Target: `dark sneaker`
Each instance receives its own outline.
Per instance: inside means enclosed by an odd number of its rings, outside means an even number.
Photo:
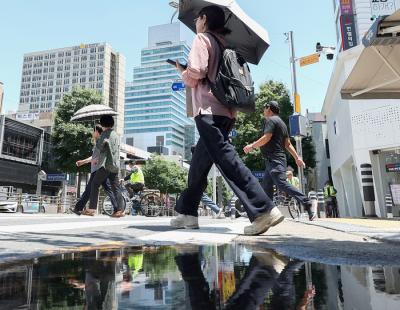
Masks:
[[[79,216],[83,213],[82,212],[81,210],[78,210],[74,208],[70,208],[70,211],[75,214]]]

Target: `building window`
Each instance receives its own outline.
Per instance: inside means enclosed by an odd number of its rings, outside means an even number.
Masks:
[[[126,139],[126,144],[132,146],[134,146],[134,138],[133,137],[129,137],[127,138]]]
[[[164,136],[156,136],[156,146],[164,146]]]
[[[329,144],[329,143],[328,139],[325,139],[325,144],[326,156],[329,160],[330,157]]]
[[[337,135],[339,135],[338,122],[335,120],[333,123],[334,134]]]

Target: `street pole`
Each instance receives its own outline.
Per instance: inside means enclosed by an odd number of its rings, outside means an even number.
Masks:
[[[217,188],[216,183],[217,185],[216,179],[217,173],[215,163],[213,166],[213,180],[212,178],[213,186],[213,200],[215,204],[217,201],[217,197],[216,186]]]
[[[295,51],[294,46],[293,31],[290,31],[286,34],[289,42],[290,59],[289,59],[291,67],[292,92],[292,100],[294,107],[294,113],[301,114],[300,97],[297,90],[297,85],[296,64]],[[300,183],[300,191],[304,192],[305,187],[304,180],[304,169],[302,166],[298,166],[298,175]],[[302,153],[302,136],[295,136],[296,146],[296,150],[299,156],[299,157],[303,158]]]

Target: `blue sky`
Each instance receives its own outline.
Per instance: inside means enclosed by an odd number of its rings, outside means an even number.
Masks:
[[[173,12],[167,0],[150,0],[146,1],[130,0],[71,0],[65,1],[43,0],[1,0],[0,9],[0,81],[3,81],[5,89],[5,111],[18,109],[22,62],[24,53],[77,45],[84,43],[109,42],[115,50],[126,56],[126,77],[128,81],[132,79],[132,68],[140,64],[140,50],[147,45],[147,31],[149,26],[168,23]],[[289,60],[289,48],[282,33],[293,30],[297,58],[314,52],[316,42],[326,45],[336,45],[336,40],[332,1],[324,0],[309,0],[305,1],[287,0],[236,0],[246,13],[268,30],[272,44],[258,66],[252,68],[253,78],[257,87],[264,81],[270,79],[284,82],[291,89]],[[298,69],[298,90],[301,96],[302,110],[320,111],[322,106],[334,62],[322,58],[319,63]]]

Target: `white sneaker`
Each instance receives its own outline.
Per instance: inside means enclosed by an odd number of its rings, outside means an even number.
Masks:
[[[177,229],[181,229],[185,228],[192,229],[199,229],[198,221],[198,217],[187,215],[182,214],[178,214],[178,216],[170,221],[170,226]]]
[[[284,220],[284,217],[277,207],[274,207],[270,212],[266,213],[263,214],[255,219],[251,225],[245,227],[244,230],[244,234],[247,235],[259,235],[267,231],[269,228],[274,226],[280,223]]]

